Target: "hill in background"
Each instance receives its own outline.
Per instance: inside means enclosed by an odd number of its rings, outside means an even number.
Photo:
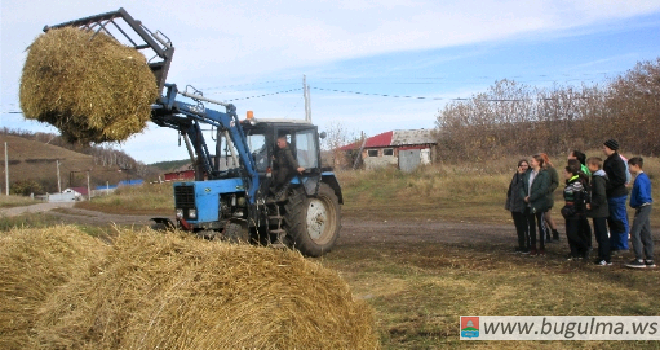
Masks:
[[[186,170],[192,165],[190,159],[184,159],[182,160],[164,161],[151,164],[149,166],[156,168],[165,172],[175,171]]]
[[[85,147],[86,154],[54,145],[43,141],[35,134],[21,135],[17,136],[4,133],[0,133],[0,161],[4,173],[5,158],[4,143],[8,144],[9,176],[10,187],[17,182],[26,182],[33,181],[39,184],[42,190],[48,192],[56,192],[58,188],[57,183],[57,167],[58,160],[62,188],[87,185],[87,171],[90,170],[90,186],[117,185],[120,180],[132,180],[141,179],[147,181],[157,180],[162,172],[155,168],[139,163],[121,152],[101,148]],[[1,189],[5,189],[5,175],[0,178]]]

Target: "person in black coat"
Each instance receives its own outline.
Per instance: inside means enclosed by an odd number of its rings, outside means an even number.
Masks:
[[[600,266],[606,266],[611,265],[611,259],[610,242],[607,231],[607,219],[609,216],[609,211],[606,193],[607,180],[607,175],[602,169],[602,158],[591,157],[587,161],[587,165],[592,175],[592,179],[588,187],[589,191],[589,200],[586,205],[587,211],[587,217],[592,217],[595,238],[598,244],[598,256],[594,263]]]
[[[272,174],[273,174],[273,185],[271,190],[280,201],[285,198],[288,185],[296,173],[302,173],[305,169],[299,165],[292,152],[285,136],[282,136],[277,139],[277,147],[274,154]]]
[[[562,210],[562,215],[565,219],[566,225],[567,240],[571,250],[568,260],[574,260],[581,259],[588,260],[589,256],[589,244],[587,234],[583,229],[582,220],[586,213],[585,197],[587,181],[587,177],[580,169],[580,164],[578,160],[572,159],[568,161],[565,174],[567,178],[565,187],[563,191],[563,196],[565,204]]]
[[[618,153],[619,145],[615,139],[609,139],[603,143],[603,152],[607,157],[603,164],[603,169],[607,175],[608,179],[606,191],[609,209],[608,225],[610,230],[610,242],[612,251],[629,249],[628,240],[629,227],[626,209],[626,202],[628,191],[625,186],[626,180],[626,165]]]
[[[505,209],[511,212],[518,238],[518,245],[515,249],[515,253],[521,253],[525,254],[529,253],[530,243],[527,225],[527,220],[525,214],[526,204],[521,194],[524,184],[524,178],[526,175],[529,165],[526,159],[523,159],[518,162],[518,168],[511,181],[509,186],[505,205]]]

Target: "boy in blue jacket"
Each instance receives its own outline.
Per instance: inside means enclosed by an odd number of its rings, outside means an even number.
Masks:
[[[653,255],[653,243],[650,226],[650,218],[652,198],[651,197],[651,184],[649,178],[643,171],[643,158],[632,158],[628,161],[630,173],[636,175],[630,200],[629,205],[635,209],[634,220],[631,234],[635,259],[625,266],[634,268],[651,267],[655,267]],[[642,250],[644,250],[646,260],[643,260]]]

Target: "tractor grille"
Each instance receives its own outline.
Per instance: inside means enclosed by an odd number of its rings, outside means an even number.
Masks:
[[[194,186],[175,186],[175,202],[177,208],[183,208],[187,209],[191,208],[195,208],[195,201]]]

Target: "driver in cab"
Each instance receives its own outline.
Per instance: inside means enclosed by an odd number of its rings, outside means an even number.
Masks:
[[[277,140],[277,149],[275,150],[273,166],[273,191],[279,200],[283,200],[286,195],[287,186],[297,171],[300,175],[306,168],[301,167],[295,159],[287,141],[286,136],[280,136]]]

